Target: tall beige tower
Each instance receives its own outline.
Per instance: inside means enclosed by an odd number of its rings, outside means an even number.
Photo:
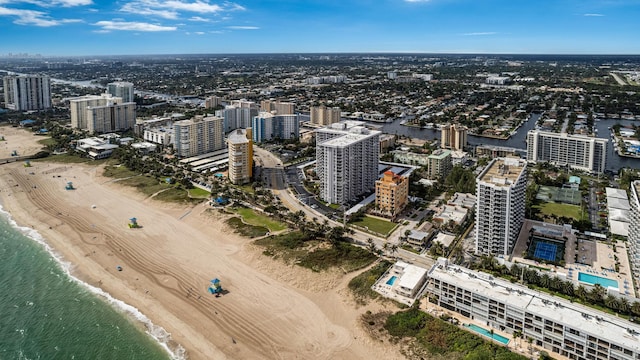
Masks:
[[[229,152],[229,179],[232,184],[243,184],[251,182],[253,162],[253,149],[252,132],[250,128],[248,129],[238,129],[231,132],[228,136],[227,140]]]
[[[335,123],[339,122],[340,120],[341,109],[338,107],[327,107],[324,105],[319,106],[310,108],[310,122],[313,124],[325,126]]]
[[[441,148],[462,151],[466,147],[467,143],[467,130],[468,130],[465,126],[454,124],[449,125],[444,125],[441,129]]]

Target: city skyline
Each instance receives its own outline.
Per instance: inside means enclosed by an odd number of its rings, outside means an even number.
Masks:
[[[635,39],[638,32],[633,24],[640,13],[640,0],[613,0],[513,2],[502,0],[475,1],[465,0],[384,0],[374,4],[362,1],[306,1],[302,3],[271,1],[147,0],[108,2],[89,0],[55,0],[46,2],[30,0],[0,0],[0,30],[4,35],[2,53],[29,53],[47,56],[125,55],[207,53],[311,53],[334,52],[535,54],[640,54],[640,46]]]

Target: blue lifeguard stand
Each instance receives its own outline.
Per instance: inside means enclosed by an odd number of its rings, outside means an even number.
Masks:
[[[220,281],[218,278],[215,278],[210,281],[210,283],[211,283],[208,289],[208,290],[210,294],[215,294],[217,298],[223,290],[221,286]]]
[[[134,217],[133,217],[129,219],[130,221],[129,225],[128,223],[129,228],[138,228],[140,227],[138,223],[137,224],[137,219]]]
[[[65,185],[65,190],[74,190],[75,188],[73,186],[72,182],[68,182],[66,186]]]

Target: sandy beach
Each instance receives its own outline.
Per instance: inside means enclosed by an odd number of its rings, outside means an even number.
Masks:
[[[212,211],[204,204],[188,207],[157,202],[102,176],[102,169],[97,166],[38,162],[27,168],[20,163],[0,165],[0,202],[20,225],[32,227],[41,233],[55,250],[73,265],[72,273],[82,280],[137,308],[157,325],[167,330],[175,342],[185,348],[189,359],[361,359],[383,356],[389,359],[403,358],[395,347],[372,340],[360,327],[359,316],[367,310],[378,311],[382,306],[375,304],[358,308],[351,299],[345,284],[355,274],[314,273],[309,270],[284,264],[261,255],[261,250],[229,230],[219,213]],[[210,278],[219,277],[228,293],[216,299],[206,291]],[[136,217],[142,229],[130,229],[127,225],[130,217]],[[64,190],[67,181],[73,181],[75,190]]]

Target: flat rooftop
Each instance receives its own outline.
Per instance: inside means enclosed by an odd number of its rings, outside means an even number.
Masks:
[[[429,277],[450,283],[470,291],[505,303],[509,306],[525,309],[535,315],[540,315],[559,323],[564,324],[602,339],[625,346],[636,351],[640,351],[640,327],[630,322],[585,306],[570,302],[564,299],[535,291],[519,285],[501,279],[495,278],[488,274],[474,271],[454,265],[445,266],[439,261],[430,272]],[[636,335],[631,335],[634,330]]]
[[[497,158],[489,164],[485,170],[479,175],[478,180],[485,183],[489,183],[502,186],[509,186],[517,181],[518,178],[526,166],[526,162],[524,160],[512,158]]]

